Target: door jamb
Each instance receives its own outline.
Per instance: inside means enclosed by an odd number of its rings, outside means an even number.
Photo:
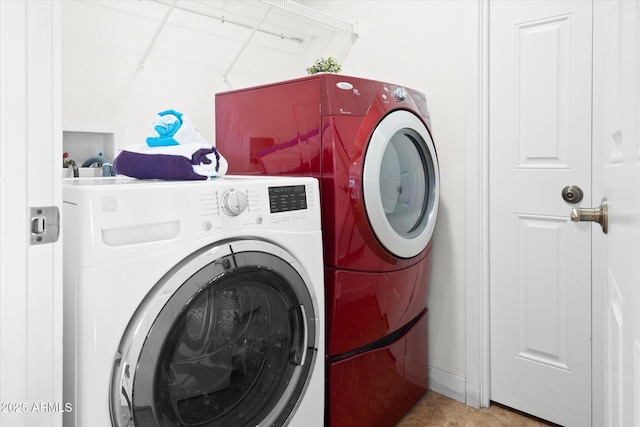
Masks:
[[[490,406],[489,297],[489,177],[488,91],[489,27],[489,0],[480,0],[476,2],[468,2],[467,25],[467,67],[466,140],[466,279],[466,369],[465,400],[468,405],[478,408]]]

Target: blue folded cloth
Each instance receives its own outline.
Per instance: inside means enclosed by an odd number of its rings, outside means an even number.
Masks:
[[[172,110],[167,110],[159,113],[152,123],[152,128],[155,135],[147,138],[146,142],[149,147],[165,146],[194,143],[207,143],[206,139],[196,130],[188,118],[178,111]]]
[[[122,150],[113,161],[114,171],[118,174],[141,179],[190,180],[202,180],[222,176],[227,172],[228,166],[226,159],[196,130],[186,116],[174,110],[167,110],[158,114],[152,123],[154,136],[146,138],[146,144],[131,145]]]

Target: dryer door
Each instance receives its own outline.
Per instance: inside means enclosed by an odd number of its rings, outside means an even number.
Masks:
[[[439,202],[439,172],[435,148],[427,128],[417,116],[405,110],[396,110],[385,116],[373,132],[367,148],[363,171],[363,193],[364,203],[371,226],[378,240],[390,253],[401,258],[411,258],[423,251],[431,239],[435,226]]]
[[[212,246],[198,252],[168,273],[142,303],[124,335],[114,366],[111,393],[112,420],[115,426],[200,426],[215,427],[269,425],[286,425],[303,396],[315,362],[319,336],[318,308],[306,274],[292,256],[279,247],[266,242],[246,240]]]

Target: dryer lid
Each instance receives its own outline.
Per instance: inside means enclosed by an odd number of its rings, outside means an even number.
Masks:
[[[371,227],[380,244],[389,252],[400,258],[410,258],[416,256],[426,248],[433,235],[438,211],[440,186],[438,165],[434,143],[424,123],[415,115],[405,110],[396,110],[385,116],[374,130],[368,145],[363,168],[363,195],[365,207]]]

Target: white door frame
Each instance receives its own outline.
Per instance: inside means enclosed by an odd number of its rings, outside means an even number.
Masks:
[[[3,405],[0,415],[0,424],[21,427],[33,426],[52,427],[62,426],[62,313],[62,242],[30,246],[30,207],[61,206],[62,190],[60,183],[62,151],[61,107],[61,27],[60,4],[58,0],[45,2],[0,1],[0,233],[2,237],[0,241],[0,401]]]
[[[465,396],[466,403],[474,407],[488,407],[490,398],[489,305],[489,163],[488,106],[488,66],[489,0],[479,0],[475,2],[468,2],[466,47],[467,45],[466,66],[467,73],[466,90],[467,95],[466,112],[466,220],[466,373]]]
[[[490,0],[480,0],[468,3],[467,25],[466,86],[467,99],[466,108],[466,252],[466,367],[465,402],[474,407],[488,407],[490,402],[489,293],[489,138],[488,130],[489,30],[489,14]],[[603,238],[594,232],[592,276],[593,283],[592,338],[592,425],[604,425],[604,313],[598,301],[604,301],[604,285],[598,282],[604,275],[605,265]],[[593,181],[594,201],[602,194],[603,183]],[[594,162],[601,158],[601,147],[594,140],[593,153]]]

